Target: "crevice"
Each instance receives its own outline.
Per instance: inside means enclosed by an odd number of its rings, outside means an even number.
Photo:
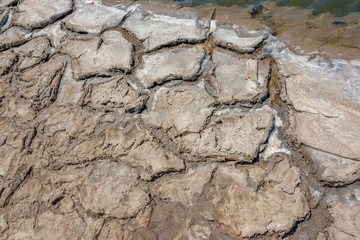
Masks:
[[[2,22],[0,22],[0,31],[2,30],[4,26],[8,23],[11,12],[11,9],[3,9],[3,11],[0,15],[0,19],[1,21],[1,17],[4,15],[6,15],[6,16],[2,18]]]
[[[338,229],[339,231],[354,238],[355,239],[359,238],[357,237],[359,236],[356,236],[350,233],[344,231],[340,229]]]
[[[116,73],[125,74],[125,71],[123,69],[113,68],[114,69],[109,69],[109,70],[103,73],[93,73],[80,76],[78,78],[80,81],[85,80],[87,80],[93,78],[109,78],[114,77],[113,73]]]
[[[280,80],[277,66],[274,60],[272,58],[270,61],[270,78],[268,84],[268,92],[271,102],[270,106],[273,108],[284,108],[286,105],[283,101],[281,97],[281,90],[282,88]]]
[[[102,230],[106,224],[108,219],[104,219],[104,221],[103,221],[101,226],[98,232],[95,234],[94,239],[97,240],[98,240],[100,235],[102,231]]]
[[[209,180],[204,184],[203,189],[203,191],[201,193],[198,198],[199,200],[195,206],[200,208],[203,203],[203,201],[207,201],[205,199],[207,194],[210,192],[212,185],[215,174],[217,170],[218,166],[216,165],[214,169],[213,167]]]
[[[57,204],[65,197],[63,196],[59,196],[61,197],[58,197],[51,202],[51,205],[55,206]]]
[[[148,180],[144,180],[149,183],[153,183],[160,179],[161,178],[165,176],[170,176],[168,175],[172,176],[174,174],[181,174],[186,172],[188,170],[184,167],[185,168],[181,170],[177,170],[173,168],[174,169],[169,169],[165,171],[163,171],[157,174],[152,175],[150,179]]]
[[[293,227],[286,233],[281,237],[285,238],[292,236],[297,230],[299,225],[300,224],[306,220],[307,219],[304,219],[296,221]]]
[[[331,182],[325,181],[320,180],[321,183],[323,183],[323,185],[325,188],[338,189],[346,188],[352,186],[354,186],[360,183],[360,177],[357,179],[356,179],[353,181],[347,183],[337,182],[333,182],[335,181]]]
[[[13,60],[10,66],[7,67],[0,76],[3,76],[8,74],[12,72],[17,64],[20,58],[20,57],[17,53],[14,60],[13,58]]]
[[[184,47],[184,45],[187,46],[192,46],[205,43],[207,39],[208,38],[203,38],[205,39],[196,40],[182,39],[178,39],[175,41],[169,43],[163,44],[151,49],[152,50],[145,51],[146,54],[154,54],[160,51],[164,51],[169,50],[176,48],[180,46]]]
[[[137,66],[141,65],[142,62],[143,50],[144,49],[143,42],[139,40],[129,31],[123,28],[119,27],[113,29],[119,31],[123,34],[124,38],[132,44],[134,48],[134,60],[133,67],[136,69]],[[134,68],[132,72],[136,72],[134,70]]]
[[[337,157],[343,158],[357,162],[360,162],[360,159],[352,158],[347,157],[343,156],[340,155],[332,152],[321,149],[311,146],[307,145],[304,143],[302,143],[302,145],[310,148],[313,149],[329,154],[333,155]]]
[[[1,207],[3,207],[3,208],[8,205],[10,200],[13,195],[20,187],[31,175],[33,168],[34,167],[30,167],[21,178],[20,180],[19,178],[17,183],[16,180],[13,186],[11,186],[11,188],[10,193],[9,193]]]
[[[13,42],[9,44],[6,44],[0,45],[0,52],[2,52],[10,49],[11,48],[19,47],[20,46],[28,42],[30,40],[28,39],[23,39],[21,40],[20,40]],[[11,29],[10,28],[6,30],[6,31]],[[2,34],[4,34],[3,32]]]
[[[115,30],[115,29],[119,31],[124,30],[126,30],[122,28],[122,26],[128,17],[132,14],[135,9],[133,10],[128,11],[118,24],[114,27],[101,29],[101,31],[99,35],[101,35],[106,31],[111,30]]]

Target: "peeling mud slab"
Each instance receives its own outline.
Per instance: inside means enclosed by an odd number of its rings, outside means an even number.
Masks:
[[[336,156],[335,155],[307,147],[306,147],[305,151],[308,153],[311,158],[320,169],[320,180],[325,184],[333,186],[338,186],[347,185],[352,183],[360,179],[360,162],[349,159]]]
[[[149,16],[145,17],[139,12],[135,12],[127,18],[122,27],[134,34],[134,36],[143,42],[145,51],[148,52],[158,49],[165,46],[169,46],[185,42],[194,43],[200,42],[206,40],[207,27],[206,22],[202,22],[196,19],[181,19],[173,17],[153,14]]]
[[[152,98],[148,109],[142,116],[143,121],[148,124],[157,127],[161,127],[166,131],[170,131],[177,135],[193,132],[200,132],[214,109],[211,105],[215,104],[215,100],[207,93],[203,81],[193,86],[183,85],[168,87],[162,87],[156,92]]]
[[[82,104],[91,107],[95,109],[111,109],[124,108],[125,111],[138,112],[144,108],[144,104],[147,98],[146,96],[139,93],[133,90],[127,83],[126,78],[118,77],[113,78],[95,78],[88,81],[89,85],[87,87],[84,91],[84,95],[82,97],[83,101]]]
[[[122,33],[117,31],[107,31],[102,34],[100,38],[99,37],[75,40],[66,39],[60,49],[61,52],[67,54],[73,58],[77,79],[83,79],[98,75],[107,75],[111,72],[117,70],[125,72],[130,72],[133,61],[133,47],[131,43],[125,39]],[[121,58],[117,56],[122,56]]]
[[[206,219],[218,222],[225,228],[230,228],[230,232],[234,233],[243,237],[251,237],[256,234],[263,234],[267,232],[278,232],[289,231],[296,222],[307,215],[309,208],[305,197],[301,191],[297,186],[299,182],[299,171],[289,165],[288,159],[276,163],[276,164],[270,172],[266,169],[259,168],[255,166],[245,170],[241,170],[226,166],[220,166],[217,170],[213,179],[212,186],[209,191],[205,196],[205,201],[209,201],[209,204],[202,205],[202,214]],[[263,186],[259,187],[260,182]]]
[[[241,59],[235,56],[230,52],[223,52],[215,50],[212,57],[214,62],[213,76],[209,83],[214,87],[218,101],[225,103],[241,102],[248,103],[261,101],[267,94],[267,88],[270,69],[270,65],[268,61],[262,61],[251,59],[247,59],[245,58]]]
[[[25,36],[26,32],[21,29],[17,27],[12,27],[8,29],[5,32],[1,33],[0,40],[0,51],[2,51],[10,48],[11,47],[17,46],[26,42],[26,38]]]
[[[359,161],[358,153],[360,140],[359,136],[360,130],[357,123],[360,116],[360,100],[357,93],[360,91],[360,85],[358,78],[360,75],[360,69],[353,66],[347,61],[339,60],[334,60],[330,62],[320,57],[311,60],[308,56],[297,57],[291,52],[286,47],[276,40],[269,40],[268,50],[273,49],[273,54],[277,61],[280,75],[286,83],[286,94],[283,98],[289,102],[294,110],[294,133],[297,139],[306,145],[338,156]]]
[[[195,81],[200,72],[202,62],[205,57],[205,53],[203,48],[199,46],[191,48],[186,48],[176,49],[150,55],[144,55],[142,61],[143,63],[138,70],[135,75],[135,81],[139,81],[145,88],[149,88],[167,81],[176,80]]]
[[[185,151],[189,151],[196,156],[201,158],[214,159],[225,161],[252,162],[257,156],[260,150],[260,146],[266,142],[273,127],[273,116],[270,111],[263,109],[252,112],[244,113],[234,110],[227,109],[215,113],[214,119],[199,133],[190,133],[181,138],[181,144]]]
[[[22,0],[18,5],[14,14],[14,18],[13,22],[15,25],[23,27],[31,30],[36,28],[40,28],[44,27],[69,14],[72,10],[72,0],[60,0],[55,2],[50,0]]]
[[[85,5],[76,9],[77,10],[65,19],[63,21],[66,27],[72,31],[81,33],[85,33],[98,34],[105,30],[109,28],[113,28],[119,25],[122,20],[124,19],[128,12],[118,9],[104,6],[96,4],[91,5],[85,4]]]
[[[236,51],[242,53],[253,52],[267,37],[269,33],[270,29],[267,28],[262,30],[251,30],[247,29],[235,24],[220,24],[216,22],[212,22],[211,31],[213,32],[214,42],[216,45]]]
[[[19,47],[14,49],[14,51],[19,57],[18,63],[15,68],[16,69],[13,70],[22,72],[26,70],[35,66],[41,62],[43,62],[49,57],[51,49],[50,43],[48,39],[44,37],[39,37],[41,38],[36,38]]]

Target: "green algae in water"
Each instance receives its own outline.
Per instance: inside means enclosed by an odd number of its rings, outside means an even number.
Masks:
[[[282,6],[299,6],[304,8],[313,9],[313,13],[316,15],[322,13],[330,12],[333,16],[342,16],[346,15],[351,12],[360,12],[360,0],[269,0],[268,2],[276,2],[277,5]],[[267,1],[255,0],[173,0],[181,4],[195,6],[199,5],[212,4],[216,4],[224,6],[234,6],[232,5],[246,6],[262,4],[266,4]]]

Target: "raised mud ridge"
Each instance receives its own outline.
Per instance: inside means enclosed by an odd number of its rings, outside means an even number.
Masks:
[[[360,239],[360,71],[358,61],[328,60],[318,56],[296,56],[264,26],[247,20],[245,26],[208,19],[199,19],[191,14],[177,13],[165,15],[147,11],[140,5],[131,4],[121,8],[107,7],[95,2],[63,0],[1,0],[0,67],[0,239],[281,239]]]

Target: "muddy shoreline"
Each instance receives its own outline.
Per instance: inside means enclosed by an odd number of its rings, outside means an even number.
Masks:
[[[358,34],[359,18],[355,15],[337,19],[326,16],[312,16],[297,9],[268,7],[255,14],[251,9],[217,7],[181,8],[153,2],[102,1],[107,7],[96,1],[44,0],[39,4],[34,0],[7,1],[1,5],[3,27],[0,34],[1,81],[0,122],[0,239],[261,239],[360,239],[358,210],[360,205],[360,81]],[[332,24],[341,21],[347,24]]]

